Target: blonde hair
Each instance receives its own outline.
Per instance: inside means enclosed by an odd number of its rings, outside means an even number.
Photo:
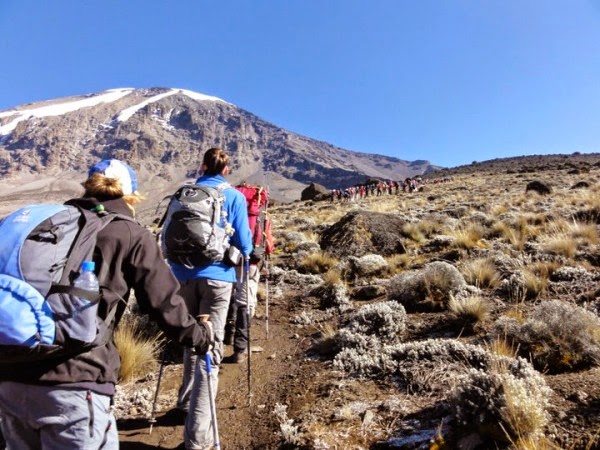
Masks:
[[[144,196],[136,191],[131,194],[125,195],[123,193],[123,188],[120,181],[115,178],[110,178],[98,173],[94,173],[82,184],[85,190],[84,197],[94,197],[101,201],[122,198],[133,211],[133,206],[144,200]]]

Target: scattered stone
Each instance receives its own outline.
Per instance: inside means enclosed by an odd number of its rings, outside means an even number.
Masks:
[[[588,188],[590,187],[590,183],[586,181],[579,181],[570,188],[571,189],[577,189]]]
[[[351,276],[356,276],[361,277],[379,275],[383,273],[389,266],[386,260],[381,255],[373,254],[368,254],[358,258],[351,255],[348,259],[350,268]]]
[[[384,286],[376,285],[367,285],[369,286],[364,286],[357,289],[353,292],[354,299],[359,300],[371,300],[386,294],[386,289]]]
[[[375,416],[373,412],[370,410],[366,410],[363,415],[362,420],[362,425],[365,426],[369,426],[373,421]]]
[[[347,214],[339,221],[327,228],[322,234],[320,244],[322,249],[337,257],[345,257],[352,256],[359,257],[369,254],[376,254],[384,256],[407,253],[403,241],[402,228],[406,221],[399,215],[374,212],[352,211]]]
[[[551,193],[551,188],[545,183],[538,180],[534,180],[534,181],[529,182],[526,187],[526,192],[532,191],[536,192],[541,195],[546,195]]]
[[[316,183],[312,183],[301,192],[301,201],[314,200],[325,200],[329,195],[329,190],[323,186]]]

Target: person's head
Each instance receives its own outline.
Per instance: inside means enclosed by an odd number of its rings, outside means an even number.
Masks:
[[[225,151],[219,148],[211,148],[205,152],[202,164],[201,169],[205,175],[227,175],[229,171],[229,167],[228,167],[230,158]]]
[[[114,159],[100,161],[89,168],[88,178],[83,184],[85,191],[84,197],[94,197],[101,201],[122,198],[131,206],[141,201],[143,197],[137,191],[138,184],[136,175],[132,168],[127,164],[121,161]]]

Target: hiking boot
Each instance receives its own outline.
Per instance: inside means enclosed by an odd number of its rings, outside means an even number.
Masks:
[[[234,333],[232,332],[228,332],[226,329],[223,341],[224,346],[225,345],[233,345],[234,341]]]
[[[243,351],[237,351],[235,352],[231,355],[227,357],[223,358],[222,362],[226,364],[239,364],[245,362],[247,359],[247,351],[245,350]]]
[[[161,420],[166,424],[173,425],[181,425],[185,424],[186,419],[188,412],[177,407],[166,412]]]

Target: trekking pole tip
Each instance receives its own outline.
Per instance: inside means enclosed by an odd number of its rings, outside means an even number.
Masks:
[[[155,418],[151,418],[149,421],[150,425],[149,430],[149,435],[152,434],[153,426],[155,422],[156,424],[156,420]]]

